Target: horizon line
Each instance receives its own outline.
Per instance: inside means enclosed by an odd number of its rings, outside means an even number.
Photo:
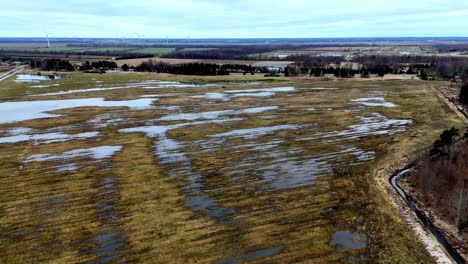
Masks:
[[[232,40],[250,40],[290,40],[313,39],[464,39],[468,39],[468,36],[422,36],[424,37],[416,36],[398,36],[376,37],[369,36],[359,37],[294,37],[260,37],[256,38],[250,37],[192,37],[169,37],[171,38],[163,37],[129,37],[125,38],[121,37],[82,37],[84,36],[76,37],[61,36],[51,37],[49,35],[49,39],[145,39],[149,40],[154,39],[178,39],[185,40],[183,39],[200,40],[215,40],[219,39]],[[24,36],[18,37],[4,36],[0,36],[0,39],[41,39],[46,38],[39,36]]]

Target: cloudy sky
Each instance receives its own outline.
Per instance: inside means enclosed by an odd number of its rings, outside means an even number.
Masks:
[[[468,37],[468,0],[304,0],[114,0],[0,0],[0,37],[42,37],[45,32],[50,32],[55,37],[133,37],[137,34],[149,38],[184,38],[190,35],[194,38],[284,38],[363,37],[435,37],[451,36]]]

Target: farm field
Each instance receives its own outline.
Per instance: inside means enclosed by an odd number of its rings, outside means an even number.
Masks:
[[[323,56],[367,56],[392,56],[419,55],[434,56],[439,53],[429,46],[410,46],[394,44],[395,45],[387,45],[381,44],[377,46],[373,46],[370,42],[368,45],[358,46],[350,46],[322,47],[302,49],[286,50],[279,50],[271,52],[251,55],[252,58],[284,58],[291,55],[300,55]],[[444,54],[447,56],[450,54]]]
[[[329,263],[362,261],[386,263],[435,263],[413,232],[403,223],[376,181],[376,171],[431,144],[441,131],[451,126],[462,127],[461,121],[432,91],[431,86],[445,83],[414,80],[361,81],[357,80],[320,82],[303,79],[244,77],[203,77],[140,73],[102,75],[72,74],[53,80],[38,80],[29,76],[13,77],[0,83],[0,179],[4,184],[0,186],[0,263],[35,262],[59,263],[82,262],[190,263],[291,262]]]
[[[342,57],[350,59],[357,56],[419,56],[466,57],[465,39],[440,39],[436,40],[427,38],[409,40],[404,38],[391,41],[387,40],[331,39],[241,39],[205,39],[148,39],[140,38],[118,39],[94,39],[50,38],[50,47],[48,47],[46,38],[35,38],[31,39],[0,39],[0,55],[15,58],[18,53],[23,53],[22,58],[36,57],[40,55],[50,54],[67,56],[84,54],[89,55],[101,55],[112,56],[108,59],[121,56],[125,57],[138,56],[163,56],[182,59],[226,59],[237,60],[241,59],[266,60],[282,60],[294,55],[318,57]]]
[[[123,46],[107,45],[103,44],[99,45],[91,45],[87,46],[81,43],[80,46],[76,46],[73,44],[51,43],[51,47],[47,47],[47,43],[0,43],[0,50],[6,52],[20,52],[24,51],[28,52],[49,53],[47,52],[56,53],[71,53],[75,54],[84,53],[95,53],[97,54],[109,52],[120,52],[124,53],[128,52],[146,54],[163,55],[171,52],[175,50],[175,48],[142,48],[143,45],[137,43],[132,46]],[[198,48],[193,50],[199,50]],[[200,50],[206,50],[205,48]]]
[[[151,54],[160,55],[164,55],[169,53],[175,51],[175,48],[147,48],[143,49],[135,50],[132,52],[136,53]]]

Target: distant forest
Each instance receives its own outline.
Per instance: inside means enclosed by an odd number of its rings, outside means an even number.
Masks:
[[[304,43],[299,42],[283,43],[230,43],[226,42],[222,43],[208,43],[198,44],[180,43],[182,42],[164,44],[134,43],[98,43],[91,41],[84,41],[82,42],[61,44],[65,49],[36,49],[23,48],[20,46],[16,49],[5,49],[0,46],[0,57],[7,56],[13,51],[25,54],[78,55],[90,55],[116,57],[149,56],[156,55],[150,52],[139,51],[136,53],[133,51],[144,49],[172,48],[175,50],[167,54],[161,54],[161,57],[169,58],[190,59],[205,59],[242,60],[255,58],[261,60],[281,60],[294,61],[304,55],[294,55],[294,51],[322,48],[343,48],[364,47],[374,48],[382,46],[375,43],[364,44],[362,43]],[[468,54],[468,43],[440,44],[435,43],[424,45],[440,53],[455,52],[462,54]],[[293,54],[287,57],[267,56],[261,54],[284,50],[288,51]],[[409,43],[406,45],[417,45]]]

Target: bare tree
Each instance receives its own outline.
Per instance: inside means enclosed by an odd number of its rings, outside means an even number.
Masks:
[[[459,226],[462,222],[466,220],[467,209],[467,196],[466,192],[467,192],[465,188],[464,183],[465,182],[463,177],[460,177],[460,179],[454,191],[454,204],[455,222],[456,226]]]

